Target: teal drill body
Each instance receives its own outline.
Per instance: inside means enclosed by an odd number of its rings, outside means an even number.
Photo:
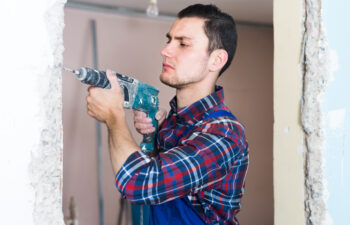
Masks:
[[[120,85],[123,91],[124,97],[124,108],[135,109],[146,113],[148,117],[152,118],[152,125],[156,128],[155,132],[148,134],[143,135],[143,139],[140,145],[141,150],[148,154],[149,154],[154,150],[157,130],[158,125],[155,116],[158,110],[159,101],[158,96],[159,90],[152,86],[145,83],[139,81],[133,78],[129,77],[113,72],[117,77]],[[76,70],[72,70],[67,68],[63,68],[66,70],[75,73],[78,79],[83,83],[97,87],[104,88],[111,88],[105,71],[93,70],[87,67],[83,67]]]
[[[139,81],[137,91],[134,102],[132,108],[138,110],[145,112],[152,120],[152,124],[156,129],[156,131],[148,135],[147,134],[143,136],[143,140],[140,145],[141,150],[149,154],[154,150],[157,130],[158,124],[156,119],[155,118],[156,114],[158,110],[159,101],[158,96],[159,90],[150,85],[140,82]]]

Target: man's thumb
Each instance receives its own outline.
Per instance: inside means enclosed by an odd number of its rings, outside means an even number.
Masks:
[[[106,73],[107,77],[110,83],[112,90],[116,85],[120,86],[119,85],[116,75],[114,75],[112,71],[108,69],[107,68]]]

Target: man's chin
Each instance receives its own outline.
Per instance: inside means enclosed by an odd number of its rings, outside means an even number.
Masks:
[[[175,82],[173,82],[165,78],[163,74],[161,74],[160,79],[161,82],[166,85],[173,88],[179,88],[179,85]]]
[[[161,77],[160,76],[160,81],[164,84],[171,87],[176,88],[173,84],[166,80]]]

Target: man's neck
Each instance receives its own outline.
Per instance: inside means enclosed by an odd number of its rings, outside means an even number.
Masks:
[[[181,108],[187,106],[188,106],[205,97],[215,92],[215,84],[214,84],[210,86],[192,85],[187,87],[181,88],[176,89],[177,107],[177,108]]]

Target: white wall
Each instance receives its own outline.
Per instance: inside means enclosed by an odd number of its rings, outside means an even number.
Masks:
[[[0,164],[0,176],[1,186],[0,199],[1,224],[12,225],[25,224],[32,225],[63,224],[62,203],[62,109],[61,71],[58,65],[62,63],[63,41],[63,12],[64,0],[51,0],[26,1],[5,1],[1,3],[0,14],[1,37],[0,46],[1,79],[0,98],[1,105],[0,116],[0,147],[1,151]]]
[[[302,95],[302,73],[300,64],[302,59],[300,59],[302,43],[302,1],[293,1],[275,0],[274,3],[274,100],[274,165],[274,195],[275,215],[274,224],[279,225],[298,225],[305,224],[304,205],[304,145],[303,141],[304,139],[303,130],[300,121],[300,103]]]

